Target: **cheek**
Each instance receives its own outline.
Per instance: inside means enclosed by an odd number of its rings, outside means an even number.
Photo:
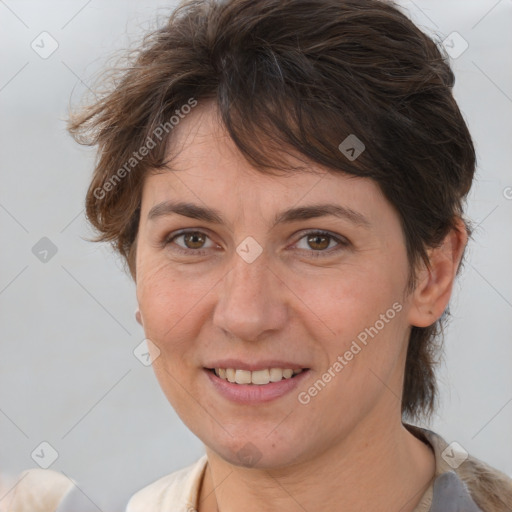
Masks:
[[[329,273],[308,277],[295,278],[293,288],[297,296],[302,299],[310,311],[309,316],[314,316],[324,325],[326,333],[330,333],[330,338],[346,339],[357,334],[364,328],[374,324],[394,303],[402,301],[402,291],[405,284],[400,277],[394,276],[391,270],[373,265],[365,267],[345,267],[339,270],[329,269]]]
[[[298,296],[303,297],[307,308],[303,310],[309,319],[311,336],[315,336],[325,355],[324,366],[319,373],[326,372],[331,368],[331,376],[325,375],[326,379],[330,379],[333,373],[331,390],[345,393],[349,388],[351,396],[364,396],[364,389],[378,393],[380,389],[379,380],[371,373],[370,369],[386,382],[397,364],[402,346],[403,333],[406,328],[403,312],[405,306],[402,302],[402,293],[405,283],[398,266],[392,269],[372,265],[364,268],[346,267],[315,280],[305,279],[301,280],[297,279],[295,283]],[[352,407],[351,402],[347,399],[346,407]],[[314,325],[320,326],[320,330],[314,330]]]
[[[200,329],[203,320],[202,311],[203,301],[215,285],[215,279],[209,278],[207,274],[200,278],[195,274],[187,273],[187,268],[181,271],[164,261],[153,261],[149,259],[143,262],[138,271],[137,290],[137,297],[144,324],[144,329],[146,337],[154,341],[163,353],[182,353],[193,347],[196,331]]]

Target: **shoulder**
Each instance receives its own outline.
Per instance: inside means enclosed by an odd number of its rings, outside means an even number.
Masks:
[[[74,486],[74,482],[64,475],[56,471],[45,469],[34,468],[25,471],[18,475],[12,485],[11,489],[5,497],[9,512],[20,512],[29,510],[32,512],[54,512],[62,500]]]
[[[200,459],[188,466],[163,477],[148,485],[133,495],[130,499],[126,508],[126,512],[156,512],[168,510],[176,510],[176,504],[184,507],[188,506],[193,508],[196,504],[199,488],[206,466],[207,456],[203,455]]]
[[[512,512],[512,479],[502,472],[496,469],[479,459],[471,455],[457,442],[447,443],[443,437],[431,430],[411,425],[404,425],[409,431],[421,439],[428,442],[434,450],[436,461],[436,477],[440,487],[444,481],[451,482],[450,477],[456,476],[465,490],[470,496],[474,502],[482,511],[505,512]]]
[[[512,479],[500,471],[490,466],[484,462],[470,455],[469,455],[466,461],[457,469],[457,473],[468,489],[474,500],[482,510],[486,511],[503,512],[508,512],[512,511]]]

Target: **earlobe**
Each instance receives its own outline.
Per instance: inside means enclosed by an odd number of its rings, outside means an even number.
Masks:
[[[141,314],[139,308],[137,308],[135,312],[135,317],[137,322],[142,326],[143,326],[143,324]]]
[[[411,325],[419,327],[428,327],[440,318],[448,305],[451,295],[456,274],[467,242],[468,236],[464,223],[461,219],[456,228],[450,231],[439,247],[429,249],[428,253],[430,264],[430,269],[423,267],[418,276],[418,281],[412,296],[412,301],[409,313],[409,321]]]

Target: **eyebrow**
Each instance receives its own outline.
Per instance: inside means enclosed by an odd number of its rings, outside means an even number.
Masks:
[[[296,221],[328,216],[332,216],[347,220],[359,226],[368,228],[372,225],[364,215],[347,207],[334,204],[314,204],[289,209],[282,211],[275,216],[273,227],[281,223],[290,223]],[[160,203],[152,207],[148,214],[148,220],[153,220],[159,217],[177,214],[187,217],[215,224],[224,224],[222,216],[218,210],[187,202],[175,201],[168,200]]]

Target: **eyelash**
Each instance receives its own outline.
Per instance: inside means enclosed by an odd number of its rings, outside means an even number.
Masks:
[[[314,251],[314,250],[309,251],[305,249],[300,249],[310,253],[310,257],[316,258],[329,256],[345,248],[350,244],[347,241],[328,232],[320,230],[313,230],[304,233],[296,242],[297,243],[304,238],[311,235],[319,235],[327,237],[332,240],[334,240],[339,244],[336,248],[327,249]],[[185,230],[171,235],[164,240],[163,245],[165,247],[171,244],[176,239],[187,234],[198,233],[203,235],[208,238],[209,238],[207,234],[198,230]],[[202,256],[206,254],[208,250],[196,249],[185,249],[177,245],[173,250],[185,255]]]

